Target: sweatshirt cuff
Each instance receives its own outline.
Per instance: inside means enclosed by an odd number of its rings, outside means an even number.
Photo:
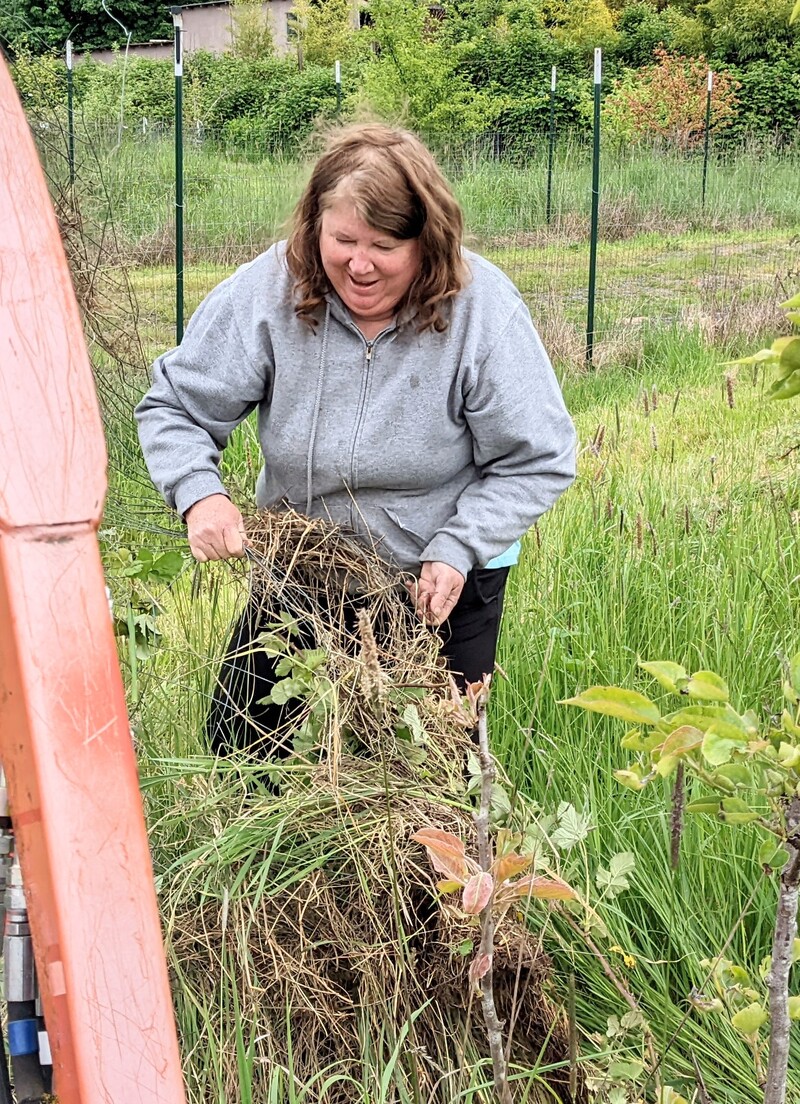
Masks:
[[[457,570],[466,578],[469,573],[475,565],[475,555],[469,548],[456,538],[444,532],[438,532],[429,543],[420,556],[421,562],[438,562],[445,563]]]
[[[215,494],[223,494],[229,497],[228,493],[218,476],[211,472],[203,471],[193,473],[185,477],[173,490],[173,496],[175,508],[179,515],[183,518],[188,510],[198,501]]]

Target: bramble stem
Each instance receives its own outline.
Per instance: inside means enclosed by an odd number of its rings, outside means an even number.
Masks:
[[[490,965],[479,981],[483,1014],[493,1066],[493,1079],[499,1104],[514,1104],[507,1076],[507,1069],[503,1046],[502,1025],[498,1017],[494,999],[492,966],[495,926],[492,912],[493,894],[480,914],[481,927],[480,954]],[[495,774],[494,765],[489,749],[486,709],[488,696],[488,686],[479,697],[477,710],[479,743],[479,757],[481,769],[481,788],[479,812],[475,818],[480,868],[484,871],[491,871],[493,857],[489,829],[489,817],[492,790]]]
[[[779,894],[773,940],[771,969],[767,979],[770,1013],[770,1048],[764,1104],[784,1104],[786,1095],[791,1022],[788,1006],[789,977],[792,964],[793,946],[797,931],[798,888],[800,884],[800,798],[794,796],[789,803],[786,819],[788,861],[781,874]]]

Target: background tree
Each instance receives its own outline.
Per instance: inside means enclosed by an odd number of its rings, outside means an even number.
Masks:
[[[597,47],[612,49],[617,45],[618,36],[614,23],[614,15],[605,0],[544,0],[543,11],[546,25],[551,28],[555,36],[588,52]]]
[[[30,53],[42,53],[49,49],[63,49],[65,40],[70,37],[77,48],[114,45],[125,41],[120,28],[104,11],[99,0],[3,0],[0,10],[0,37],[6,41],[9,50],[13,55],[26,48]],[[172,24],[168,6],[155,0],[115,0],[108,5],[114,16],[120,20],[131,33],[133,42],[172,37]]]
[[[697,12],[705,27],[708,53],[721,61],[744,63],[759,59],[770,60],[798,41],[797,24],[789,26],[793,0],[710,0],[698,7]]]
[[[497,104],[498,110],[494,124],[500,149],[507,154],[513,152],[523,157],[534,148],[548,124],[550,75],[553,64],[559,69],[555,103],[555,118],[559,131],[583,126],[591,110],[591,87],[587,80],[587,60],[585,50],[553,35],[546,25],[541,7],[525,0],[475,0],[460,5],[461,20],[457,21],[447,16],[442,26],[443,41],[455,43],[458,54],[457,71],[477,89],[488,93]]]
[[[705,48],[705,41],[703,23],[695,16],[686,12],[677,4],[673,3],[664,10],[663,14],[670,27],[671,49],[674,53],[681,54],[685,56],[697,56],[703,53]]]
[[[652,63],[655,49],[660,46],[668,50],[672,49],[675,25],[666,11],[657,9],[656,5],[645,0],[639,0],[622,8],[618,15],[617,28],[619,34],[618,55],[628,66],[639,67]]]
[[[236,56],[250,61],[273,56],[274,52],[274,41],[272,27],[266,6],[259,0],[232,0],[232,52]]]
[[[359,51],[359,33],[353,23],[353,8],[350,0],[295,0],[293,7],[295,18],[295,30],[301,41],[303,57],[306,62],[331,67],[336,60],[344,61],[354,56]]]
[[[692,149],[704,139],[708,63],[703,57],[689,58],[670,55],[662,48],[656,48],[654,65],[643,67],[619,81],[605,103],[604,122],[611,132],[621,140],[629,141],[656,136],[683,150]],[[716,73],[711,115],[711,125],[717,132],[729,124],[735,113],[736,99],[736,82],[726,71]]]
[[[494,125],[503,103],[485,90],[476,88],[458,68],[465,47],[447,38],[438,21],[431,20],[428,9],[410,0],[373,0],[371,7],[373,18],[372,35],[379,48],[379,56],[365,67],[358,98],[361,105],[387,118],[402,122],[430,136],[468,136],[482,133]]]
[[[778,56],[768,61],[762,59],[745,66],[731,66],[730,71],[739,83],[737,113],[726,133],[726,140],[732,143],[749,135],[760,134],[772,137],[779,136],[788,144],[796,133],[800,112],[800,66],[785,56]]]

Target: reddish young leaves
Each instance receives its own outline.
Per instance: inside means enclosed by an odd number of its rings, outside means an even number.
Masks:
[[[485,953],[479,952],[475,957],[470,965],[469,976],[470,982],[474,985],[488,973],[492,965],[492,961],[491,956]]]
[[[604,109],[607,121],[632,140],[659,137],[680,149],[687,150],[700,146],[704,140],[708,65],[704,57],[690,58],[674,55],[660,47],[654,51],[655,61],[616,82],[613,92],[607,97]],[[727,71],[715,71],[711,106],[711,126],[714,131],[720,131],[732,121],[737,104],[736,91],[740,84]]]
[[[493,873],[498,884],[502,884],[506,880],[524,872],[531,864],[533,857],[532,855],[525,856],[512,852],[495,860],[493,867]]]
[[[435,870],[444,875],[448,881],[456,881],[461,885],[465,884],[469,871],[469,866],[465,854],[464,842],[454,835],[443,830],[429,827],[420,829],[411,838],[425,847]]]
[[[515,898],[531,898],[539,900],[576,900],[579,896],[567,883],[558,878],[532,875],[517,880],[512,887]]]
[[[494,890],[494,880],[490,873],[482,871],[473,875],[465,885],[462,897],[462,907],[464,912],[469,915],[479,915],[490,901]]]

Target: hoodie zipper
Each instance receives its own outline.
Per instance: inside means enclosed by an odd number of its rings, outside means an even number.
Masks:
[[[356,458],[358,446],[365,418],[367,403],[367,398],[371,381],[370,374],[373,364],[374,351],[377,343],[384,335],[392,330],[395,326],[390,326],[381,331],[373,339],[368,340],[358,331],[365,346],[365,366],[364,377],[356,419],[356,424],[351,455],[351,492],[355,493],[358,488],[358,475]]]
[[[370,341],[365,341],[366,346],[365,361],[365,369],[356,420],[356,426],[354,434],[351,456],[351,491],[355,492],[358,488],[358,478],[356,458],[359,440],[363,425],[370,382],[370,373],[375,342],[377,338]]]

